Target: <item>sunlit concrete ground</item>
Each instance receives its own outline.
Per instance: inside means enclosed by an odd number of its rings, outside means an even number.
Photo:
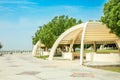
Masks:
[[[108,71],[96,69],[83,66],[81,66],[77,63],[79,63],[79,60],[72,61],[66,60],[55,60],[51,61],[39,59],[32,57],[31,54],[26,54],[22,53],[24,54],[11,54],[13,55],[8,54],[1,57],[0,58],[0,80],[120,80],[120,73]]]

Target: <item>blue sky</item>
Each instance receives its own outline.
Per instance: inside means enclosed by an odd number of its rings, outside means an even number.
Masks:
[[[47,23],[49,21],[55,16],[64,15],[68,15],[69,17],[73,17],[77,19],[81,19],[84,23],[85,22],[89,20],[99,20],[100,18],[103,14],[103,7],[105,2],[107,2],[107,0],[0,0],[0,41],[3,45],[2,51],[3,50],[28,50],[32,49],[32,37],[38,28],[40,26]]]

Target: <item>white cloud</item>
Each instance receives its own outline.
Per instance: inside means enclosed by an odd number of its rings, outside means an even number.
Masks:
[[[32,7],[24,6],[20,6],[21,9],[30,9]]]
[[[11,1],[8,0],[4,1],[6,0],[2,0],[1,2],[0,0],[0,4],[36,4],[38,3],[27,1],[19,1],[9,0]]]
[[[6,12],[8,12],[4,14],[7,14],[11,12],[15,11],[15,8],[6,6],[0,6],[0,9],[1,13]]]
[[[0,10],[9,10],[11,8],[8,7],[0,6]]]

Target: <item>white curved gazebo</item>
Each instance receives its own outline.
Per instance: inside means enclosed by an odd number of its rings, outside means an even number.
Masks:
[[[55,51],[56,49],[59,44],[70,44],[70,52],[73,46],[73,44],[81,44],[80,55],[80,65],[84,64],[83,63],[83,58],[84,44],[85,44],[89,43],[94,44],[94,50],[96,50],[95,45],[101,43],[113,43],[117,44],[118,49],[120,49],[120,40],[115,34],[109,33],[110,30],[105,26],[107,25],[105,25],[100,22],[89,22],[85,23],[79,24],[75,26],[74,26],[71,28],[67,30],[59,36],[59,37],[55,42],[52,47],[49,55],[49,60],[53,60],[53,55],[54,57]]]
[[[38,52],[38,49],[42,47],[45,47],[44,43],[43,45],[39,40],[34,46],[32,52],[32,56],[36,56]]]

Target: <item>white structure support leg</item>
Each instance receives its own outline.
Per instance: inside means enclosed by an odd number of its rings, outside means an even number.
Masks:
[[[81,39],[81,43],[80,56],[80,65],[83,65],[83,59],[84,47],[84,37],[87,24],[88,23],[85,23],[82,34]]]

